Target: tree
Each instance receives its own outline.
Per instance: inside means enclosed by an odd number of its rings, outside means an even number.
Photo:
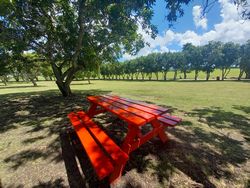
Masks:
[[[50,80],[52,81],[54,77],[53,71],[49,63],[45,61],[46,62],[43,62],[40,66],[40,72],[42,76],[43,76],[45,80]]]
[[[181,52],[175,52],[171,54],[171,59],[170,57],[171,61],[171,67],[172,67],[174,71],[174,75],[173,80],[176,80],[177,78],[177,72],[180,68],[180,65],[181,63],[184,59],[184,54]]]
[[[238,79],[239,80],[240,80],[244,72],[245,72],[246,76],[246,79],[250,79],[250,40],[247,41],[247,42],[240,47],[240,57],[241,55],[239,62],[240,73]]]
[[[188,43],[183,46],[183,52],[186,58],[187,62],[185,68],[185,70],[188,70],[189,64],[192,71],[193,69],[195,72],[195,80],[197,80],[199,71],[203,70],[202,69],[202,59],[201,48],[195,46],[190,43]]]
[[[169,70],[171,67],[171,53],[163,53],[162,56],[160,63],[161,65],[161,71],[163,75],[163,80],[166,81],[167,79],[167,74]]]
[[[83,69],[93,60],[99,63],[119,58],[123,52],[134,54],[145,45],[141,36],[137,31],[139,22],[143,29],[153,37],[156,37],[156,27],[150,23],[153,15],[153,5],[156,0],[150,0],[136,1],[132,0],[124,1],[101,1],[97,0],[89,1],[84,0],[72,1],[51,1],[47,0],[43,1],[27,1],[15,0],[2,2],[0,7],[1,13],[1,22],[4,27],[0,27],[5,31],[1,33],[3,41],[9,47],[13,54],[31,50],[44,57],[47,62],[51,65],[56,79],[56,83],[63,96],[69,96],[71,93],[70,85],[77,71]],[[179,0],[177,1],[166,1],[168,12],[167,19],[171,22],[175,21],[178,17],[183,15],[183,4],[188,4],[191,0]]]
[[[43,59],[38,56],[37,54],[33,53],[28,53],[26,54],[21,54],[23,55],[19,57],[18,61],[21,61],[23,65],[22,71],[21,72],[23,75],[23,77],[32,82],[33,86],[35,86],[36,88],[37,84],[36,81],[38,76],[40,73],[40,66],[43,62]]]
[[[2,47],[0,47],[0,78],[6,87],[7,84],[9,71],[8,64],[9,56],[5,49]]]
[[[224,80],[230,71],[231,67],[235,64],[239,57],[239,45],[237,45],[232,42],[227,42],[229,43],[225,43],[222,48],[222,56],[221,61],[219,61],[217,65],[221,69],[222,73],[222,80]]]
[[[218,65],[220,61],[221,63],[222,53],[222,43],[220,42],[210,41],[208,44],[201,47],[202,58],[203,60],[202,67],[202,71],[206,72],[206,80],[209,80],[210,76],[210,75],[214,70],[217,64]]]

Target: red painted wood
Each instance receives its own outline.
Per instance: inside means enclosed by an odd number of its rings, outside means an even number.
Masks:
[[[148,122],[149,122],[155,118],[155,116],[149,113],[143,111],[136,108],[134,108],[125,104],[120,103],[116,102],[113,100],[103,97],[99,96],[101,97],[98,98],[110,104],[120,108],[127,111],[128,112],[132,113],[145,119],[147,123]]]
[[[170,126],[174,126],[179,123],[175,121],[172,121],[172,120],[162,117],[158,117],[157,119],[164,124]]]
[[[163,113],[164,112],[154,109],[144,106],[143,106],[139,104],[134,103],[120,99],[121,98],[115,98],[117,97],[107,95],[103,95],[103,97],[107,98],[119,103],[124,104],[131,107],[138,109],[147,113],[153,114],[153,115],[157,116]]]
[[[96,142],[83,124],[78,118],[76,114],[73,112],[69,114],[68,115],[68,116],[71,122],[74,127],[77,134],[89,158],[95,170],[97,175],[100,180],[102,179],[111,173],[114,169],[114,168],[109,157],[104,153],[100,147]]]
[[[86,98],[89,100],[89,101],[98,105],[118,116],[119,118],[124,120],[127,121],[127,122],[137,126],[141,126],[145,124],[147,121],[145,119],[138,116],[122,109],[116,106],[110,104],[102,100],[95,96],[90,96]]]
[[[91,132],[93,137],[94,137],[99,141],[101,145],[108,153],[117,164],[122,163],[128,160],[128,155],[120,149],[120,147],[116,145],[116,144],[107,134],[90,119],[85,112],[81,111],[80,110],[77,114],[83,121],[87,126],[87,127],[90,131]],[[88,123],[85,123],[86,122]]]
[[[167,114],[162,114],[161,116],[167,119],[171,119],[170,120],[178,122],[178,123],[182,121],[182,119],[178,117],[170,115],[169,113],[165,113]]]
[[[165,112],[169,110],[166,108],[161,107],[156,105],[143,102],[130,99],[124,98],[125,97],[121,97],[114,95],[106,95],[108,96],[112,96],[118,99],[126,101],[133,103],[142,105],[143,106],[149,107],[149,108],[153,109],[163,112]]]

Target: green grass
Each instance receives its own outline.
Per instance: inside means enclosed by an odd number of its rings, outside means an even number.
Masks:
[[[4,185],[14,187],[20,185],[31,186],[54,186],[67,185],[68,167],[64,168],[65,159],[61,157],[64,143],[59,133],[65,128],[68,123],[66,116],[71,110],[87,109],[86,95],[95,95],[109,93],[144,101],[151,102],[170,108],[172,114],[183,118],[183,123],[173,129],[168,129],[170,140],[167,144],[163,145],[157,140],[148,143],[131,155],[130,160],[125,170],[126,173],[117,184],[117,186],[146,186],[145,182],[154,187],[166,187],[170,186],[179,187],[249,187],[250,151],[250,81],[244,81],[190,81],[142,81],[96,81],[89,84],[84,81],[73,81],[72,90],[76,95],[65,99],[61,97],[54,82],[38,82],[39,87],[32,87],[32,83],[18,83],[12,82],[6,87],[0,84],[0,117],[1,121],[0,125],[0,176]],[[117,133],[117,130],[112,129],[121,127],[121,123],[113,118],[104,116],[96,119],[108,129]],[[74,162],[70,161],[71,167]]]

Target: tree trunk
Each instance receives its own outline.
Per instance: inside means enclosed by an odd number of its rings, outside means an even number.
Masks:
[[[225,71],[223,67],[222,69],[222,80],[224,80],[225,75]]]
[[[250,72],[246,72],[245,71],[246,75],[245,79],[250,79]]]
[[[144,80],[144,73],[142,71],[141,76],[142,74],[142,80]]]
[[[151,82],[152,77],[151,73],[150,75],[149,73],[149,79]]]
[[[210,77],[210,72],[208,70],[206,73],[206,80],[208,81]]]
[[[174,75],[174,80],[176,80],[177,76],[177,70],[175,70]]]
[[[91,84],[90,79],[90,77],[87,77],[88,83],[89,84]]]
[[[187,73],[185,69],[183,73],[184,73],[184,79],[188,78],[187,77]]]
[[[70,86],[70,83],[63,82],[59,81],[56,81],[56,83],[63,96],[66,97],[73,95],[72,94]]]
[[[239,72],[238,80],[240,81],[243,75],[244,71],[245,70],[240,69],[240,74]]]
[[[36,87],[38,86],[34,78],[29,78],[35,88]]]
[[[1,79],[5,86],[7,86],[7,82],[5,78],[4,77],[2,78]]]
[[[198,78],[198,74],[200,72],[197,70],[195,70],[195,82]]]
[[[157,82],[158,80],[158,72],[155,73],[156,77]]]
[[[136,80],[138,80],[139,73],[136,73]]]
[[[56,79],[56,83],[59,89],[64,97],[68,97],[68,96],[72,95],[71,89],[70,87],[70,83],[71,83],[73,79],[75,74],[79,69],[80,68],[76,69],[74,67],[70,67],[68,70],[63,73],[62,74],[62,70],[54,63],[51,63],[53,71],[55,75]]]
[[[168,80],[167,79],[167,72],[164,72],[164,81]]]
[[[6,87],[7,85],[7,83],[5,79],[4,78],[3,82]]]
[[[19,83],[20,79],[19,76],[14,76],[13,74],[13,76],[17,83],[18,81]]]

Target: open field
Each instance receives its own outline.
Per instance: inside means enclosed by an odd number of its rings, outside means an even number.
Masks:
[[[87,95],[95,95],[109,93],[116,94],[126,97],[158,104],[169,107],[173,115],[183,117],[183,123],[177,127],[165,130],[169,135],[170,139],[164,146],[157,138],[147,143],[138,150],[131,154],[130,160],[125,169],[123,176],[113,187],[225,187],[250,187],[250,181],[250,85],[250,81],[226,81],[222,82],[214,81],[187,81],[152,82],[146,81],[92,81],[92,84],[88,84],[84,81],[76,81],[72,83],[72,88],[75,95],[66,99],[61,97],[54,82],[38,81],[38,87],[32,87],[32,83],[11,83],[6,87],[0,84],[0,178],[4,187],[68,187],[69,185],[73,187],[98,186],[100,183],[90,178],[91,171],[88,166],[84,166],[81,162],[81,158],[76,161],[70,143],[70,138],[66,130],[69,125],[67,115],[70,111],[80,109],[87,109],[88,103],[85,99]],[[103,115],[96,118],[118,143],[122,135],[122,127],[125,127],[124,123],[109,115]],[[84,153],[79,152],[84,162]]]

